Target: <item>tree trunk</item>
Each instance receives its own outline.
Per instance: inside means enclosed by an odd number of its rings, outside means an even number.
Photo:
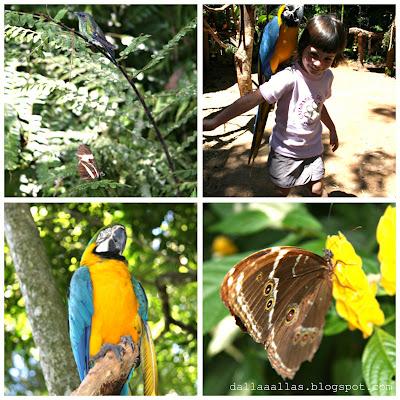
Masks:
[[[385,73],[390,76],[395,76],[394,72],[395,52],[395,45],[394,47],[395,31],[396,27],[395,24],[395,20],[391,23],[390,30],[390,38],[387,55],[386,56],[386,64]]]
[[[360,33],[357,35],[358,47],[358,59],[359,67],[363,68],[364,66],[364,37],[362,33]]]
[[[206,76],[208,72],[209,68],[209,33],[203,29],[203,66],[204,76]]]
[[[11,253],[25,303],[27,315],[32,328],[34,342],[39,350],[41,366],[48,391],[50,395],[67,395],[79,385],[79,380],[69,341],[66,308],[58,291],[52,274],[51,267],[44,247],[30,212],[29,204],[20,204],[5,204],[4,226],[6,239]]]
[[[238,84],[241,96],[242,96],[252,91],[252,82],[251,78],[252,68],[252,57],[254,37],[254,27],[255,23],[254,16],[254,6],[248,5],[241,5],[240,21],[240,25],[238,28],[238,33],[237,42],[240,43],[234,57],[237,79]]]

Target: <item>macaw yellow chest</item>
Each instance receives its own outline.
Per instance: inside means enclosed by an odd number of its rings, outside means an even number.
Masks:
[[[277,42],[275,46],[275,50],[270,62],[271,70],[274,74],[276,72],[280,64],[289,60],[295,50],[297,45],[298,27],[288,27],[282,24],[280,28],[280,33]]]
[[[134,342],[137,343],[141,333],[141,321],[138,312],[139,304],[133,289],[130,275],[127,267],[124,262],[116,260],[105,260],[89,267],[93,289],[93,300],[94,312],[92,318],[89,353],[92,358],[100,349],[103,344],[119,344],[121,336],[131,336]]]

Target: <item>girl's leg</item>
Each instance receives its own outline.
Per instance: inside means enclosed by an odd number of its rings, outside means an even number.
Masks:
[[[312,196],[317,197],[322,197],[323,195],[323,183],[322,179],[317,181],[312,181],[307,184],[307,186],[310,191]]]

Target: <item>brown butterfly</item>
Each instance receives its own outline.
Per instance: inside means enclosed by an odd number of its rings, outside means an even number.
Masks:
[[[87,145],[81,144],[79,146],[76,154],[78,158],[78,171],[81,179],[89,181],[99,179],[102,174],[99,170],[96,163],[94,156],[90,149]]]
[[[236,320],[237,324],[257,342],[264,345],[271,365],[281,377],[292,379],[304,361],[311,361],[321,342],[325,317],[332,299],[332,277],[333,267],[331,261],[332,254],[327,250],[325,258],[311,252],[294,247],[284,246],[265,249],[253,254],[236,264],[226,275],[221,286],[221,296],[224,303]]]

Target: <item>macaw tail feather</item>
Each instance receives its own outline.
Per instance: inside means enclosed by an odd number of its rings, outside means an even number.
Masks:
[[[144,386],[144,395],[149,396],[153,396],[157,395],[158,385],[158,379],[157,366],[154,346],[149,327],[146,321],[143,324],[143,332],[141,340],[141,365],[143,374]]]
[[[129,394],[129,386],[127,381],[122,388],[121,392],[120,393],[121,396],[128,396]]]
[[[258,153],[264,133],[265,128],[269,112],[270,112],[273,106],[266,102],[261,103],[258,108],[254,129],[253,138],[250,153],[248,161],[248,164],[253,164],[256,157]]]
[[[128,396],[130,394],[130,390],[129,383],[135,370],[135,368],[133,367],[130,372],[126,381],[126,382],[122,388],[120,394],[122,396]]]
[[[272,108],[272,106],[266,102],[264,102],[259,105],[253,130],[253,136],[248,163],[249,164],[253,164],[258,153],[261,143],[263,137],[268,115]],[[260,56],[258,59],[258,78],[259,86],[266,82],[270,77],[266,78],[262,71],[262,66]]]

